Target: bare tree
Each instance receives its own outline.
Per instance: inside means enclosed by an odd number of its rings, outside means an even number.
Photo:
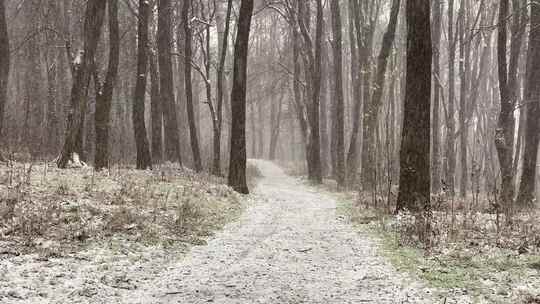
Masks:
[[[114,0],[108,0],[109,36],[109,59],[108,68],[104,84],[100,84],[96,70],[94,77],[96,93],[95,126],[96,139],[95,142],[95,161],[94,166],[97,171],[108,166],[109,160],[109,144],[110,124],[111,102],[118,72],[118,68],[120,56],[120,38],[118,16],[118,3]]]
[[[213,150],[214,154],[213,171],[214,175],[221,175],[221,140],[223,121],[223,107],[225,79],[225,67],[227,55],[229,35],[229,31],[232,8],[232,0],[228,0],[227,5],[224,28],[219,49],[219,63],[217,71],[217,104],[216,115],[217,123],[216,138],[214,138],[214,145]]]
[[[393,0],[387,29],[384,34],[382,44],[378,58],[377,69],[375,76],[374,88],[370,103],[365,106],[368,108],[363,111],[368,114],[364,116],[364,140],[363,144],[367,152],[367,161],[362,168],[364,171],[363,176],[370,177],[363,181],[369,183],[368,188],[375,189],[376,181],[376,132],[376,128],[379,116],[380,109],[382,105],[382,98],[384,87],[388,58],[392,49],[398,21],[398,16],[400,5],[400,0]]]
[[[309,15],[306,5],[303,1],[298,1],[298,15],[297,19],[303,39],[307,60],[309,79],[310,84],[308,91],[311,95],[311,102],[307,108],[307,115],[310,128],[309,137],[307,146],[308,174],[310,181],[317,183],[322,183],[322,171],[320,147],[320,115],[319,111],[320,103],[321,63],[322,51],[323,13],[322,0],[317,0],[317,6],[315,38],[315,43],[313,43],[310,33],[308,29]]]
[[[186,103],[190,133],[191,145],[195,170],[198,172],[202,171],[202,165],[199,146],[197,129],[193,101],[192,80],[192,76],[191,72],[192,68],[191,64],[192,60],[192,33],[189,15],[192,0],[184,0],[182,12],[182,21],[184,29],[185,38],[184,51],[184,65],[185,81]]]
[[[147,77],[148,55],[148,51],[149,19],[151,10],[147,0],[139,0],[138,33],[137,73],[136,80],[132,118],[134,127],[136,147],[137,147],[137,169],[145,169],[152,168],[152,163],[145,121],[145,101]]]
[[[404,115],[400,156],[400,175],[399,190],[397,202],[397,211],[405,209],[413,211],[423,211],[430,208],[430,110],[432,53],[430,23],[430,2],[422,0],[407,0],[406,14],[407,18],[407,58]]]
[[[174,94],[173,78],[171,53],[172,43],[171,30],[172,32],[172,11],[171,0],[158,0],[158,18],[157,41],[159,70],[160,82],[160,92],[162,105],[165,121],[165,153],[168,160],[177,161],[182,164],[181,150],[180,146],[176,104]]]
[[[245,135],[246,119],[246,96],[247,74],[247,66],[249,39],[252,15],[253,11],[253,0],[242,0],[240,8],[235,46],[234,57],[233,85],[231,95],[232,120],[231,137],[231,145],[228,184],[237,192],[246,194],[249,193],[246,177],[246,139]]]
[[[4,0],[0,0],[0,142],[3,142],[4,138],[2,133],[4,124],[5,106],[7,102],[7,94],[9,77],[10,65],[10,47],[7,24],[6,15],[6,10]],[[0,157],[1,159],[1,152]]]
[[[335,132],[336,152],[336,166],[335,171],[338,187],[344,188],[346,181],[344,146],[344,108],[343,85],[343,73],[342,66],[343,62],[342,55],[342,24],[340,10],[339,0],[331,1],[331,7],[333,40],[332,42],[334,62],[334,76],[335,94],[336,94],[334,102],[335,103],[334,110],[335,112],[333,116],[336,128]]]
[[[540,76],[540,5],[532,4],[531,9],[528,56],[527,65],[527,78],[525,98],[526,116],[525,145],[523,159],[523,171],[521,177],[517,202],[520,207],[530,207],[535,201],[534,191],[535,187],[537,167],[537,158],[539,142],[540,124],[540,83],[538,80]]]
[[[86,108],[86,99],[87,89],[90,78],[91,67],[94,63],[94,59],[100,36],[106,8],[106,0],[87,1],[84,25],[84,49],[77,57],[74,64],[75,73],[71,93],[70,111],[68,115],[65,141],[60,155],[57,161],[58,168],[66,168],[70,160],[73,159],[73,154],[76,150],[77,142],[82,132],[82,126],[84,111]]]

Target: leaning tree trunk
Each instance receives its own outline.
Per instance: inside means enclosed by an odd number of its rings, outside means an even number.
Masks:
[[[246,177],[246,138],[245,134],[246,118],[246,97],[247,71],[249,39],[253,6],[253,0],[242,0],[239,13],[234,56],[233,85],[231,95],[232,124],[231,133],[231,145],[228,184],[237,192],[247,194],[249,193]]]
[[[190,25],[189,14],[191,6],[191,0],[184,0],[182,12],[182,21],[184,29],[185,38],[184,51],[184,65],[185,81],[186,103],[190,133],[191,146],[192,150],[195,172],[201,172],[203,168],[202,167],[196,122],[194,110],[193,100],[191,64],[192,64],[192,34]]]
[[[132,117],[135,135],[135,139],[137,154],[137,161],[136,165],[137,169],[145,169],[152,168],[152,163],[149,145],[145,123],[145,102],[147,75],[148,57],[148,31],[150,12],[151,11],[147,0],[139,0],[138,36],[137,72],[133,109],[133,113]]]
[[[364,140],[363,144],[364,146],[363,150],[366,151],[365,158],[366,163],[362,164],[363,174],[365,178],[364,182],[369,184],[363,185],[363,187],[372,190],[376,189],[376,171],[377,165],[376,156],[377,152],[376,145],[376,132],[379,114],[382,103],[382,95],[383,95],[388,58],[393,45],[398,21],[398,16],[400,5],[400,0],[393,0],[388,26],[383,38],[382,44],[378,58],[377,70],[371,102],[366,106],[369,107],[363,111],[368,114],[363,116],[365,120],[364,124],[363,135]]]
[[[336,148],[336,163],[335,174],[338,187],[344,188],[346,182],[344,146],[344,107],[342,57],[342,26],[339,0],[331,1],[333,41],[332,45],[333,49],[334,69],[335,101],[334,99],[335,105],[333,108],[335,112],[332,116],[335,121],[335,134],[337,138],[335,138]]]
[[[430,2],[423,0],[407,0],[406,14],[407,18],[407,55],[404,115],[400,156],[400,177],[397,204],[397,211],[405,209],[417,212],[429,210],[430,204],[430,110],[432,53],[430,26]]]
[[[9,76],[10,64],[10,49],[9,40],[6,17],[6,10],[4,0],[0,0],[0,142],[4,142],[4,134],[2,133],[4,124],[5,106],[7,102],[7,92]],[[1,150],[0,152],[0,159],[1,157]]]
[[[181,151],[179,137],[179,132],[177,114],[177,109],[174,96],[171,50],[172,42],[171,34],[172,12],[171,0],[159,0],[158,5],[158,23],[157,36],[158,58],[160,82],[160,92],[165,122],[165,153],[168,160],[175,160],[182,164]]]
[[[517,199],[518,206],[523,207],[531,207],[535,201],[535,195],[534,195],[536,176],[537,158],[539,142],[540,126],[540,82],[537,80],[540,79],[540,31],[532,29],[529,33],[529,42],[527,72],[527,82],[525,95],[526,119],[525,142],[523,161],[523,171],[521,177],[519,191]],[[540,5],[531,5],[531,28],[537,29],[540,25]]]
[[[62,150],[57,162],[58,168],[66,168],[75,151],[78,139],[81,133],[83,115],[83,111],[86,107],[86,97],[87,89],[90,77],[90,70],[94,60],[95,55],[100,36],[106,8],[106,0],[87,1],[84,25],[84,50],[80,57],[80,61],[75,62],[75,73],[71,92],[70,111],[67,119],[66,136]]]
[[[109,144],[110,122],[111,104],[115,83],[117,78],[120,52],[119,45],[120,41],[118,15],[118,5],[116,0],[108,0],[108,7],[109,29],[109,60],[107,73],[105,81],[101,89],[96,96],[95,115],[95,131],[96,135],[95,144],[95,169],[99,170],[108,166],[109,160]]]

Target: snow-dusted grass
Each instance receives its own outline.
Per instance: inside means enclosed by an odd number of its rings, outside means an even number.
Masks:
[[[421,247],[410,233],[415,223],[414,217],[407,214],[393,216],[379,209],[369,208],[358,202],[357,196],[341,194],[340,214],[358,224],[359,229],[371,232],[374,237],[379,238],[380,251],[396,268],[414,275],[424,280],[440,294],[448,298],[448,303],[491,303],[538,303],[540,299],[540,244],[536,242],[540,225],[539,221],[531,221],[531,213],[516,214],[513,226],[496,225],[497,215],[479,212],[469,213],[459,210],[450,215],[445,211],[435,211],[432,220],[432,246],[426,249]]]
[[[21,301],[28,303],[49,303],[50,299],[69,302],[70,293],[76,293],[83,297],[93,295],[99,288],[105,288],[105,293],[133,289],[138,281],[150,278],[167,265],[169,261],[179,259],[191,245],[205,244],[207,237],[240,214],[243,206],[240,196],[224,184],[222,179],[203,174],[197,174],[170,164],[151,171],[139,171],[127,168],[117,168],[96,173],[91,167],[61,170],[52,165],[15,163],[9,166],[0,165],[0,304]]]

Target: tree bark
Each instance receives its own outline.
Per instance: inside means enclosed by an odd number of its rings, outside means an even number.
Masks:
[[[249,193],[246,177],[246,138],[245,134],[246,120],[246,96],[247,74],[248,53],[250,29],[253,10],[253,0],[242,0],[240,8],[235,46],[234,57],[233,85],[231,95],[231,110],[232,116],[231,139],[231,145],[228,184],[237,192],[245,194]]]
[[[8,33],[5,2],[4,0],[0,0],[0,143],[4,143],[4,136],[3,132],[5,111],[5,106],[7,102],[7,93],[9,77],[10,67],[10,46]]]
[[[344,188],[346,183],[344,145],[344,108],[343,85],[343,72],[342,67],[343,61],[342,56],[342,24],[340,10],[340,4],[339,0],[331,1],[332,28],[333,34],[333,41],[332,45],[333,49],[334,69],[335,100],[334,113],[333,118],[335,119],[336,135],[335,141],[336,145],[336,170],[335,170],[338,187]]]
[[[378,58],[377,68],[373,94],[372,93],[371,101],[363,111],[368,114],[363,116],[365,117],[363,133],[364,143],[363,141],[364,151],[367,151],[365,162],[362,167],[364,179],[364,187],[368,189],[376,189],[376,136],[376,131],[380,109],[382,105],[382,95],[383,95],[388,58],[393,45],[398,21],[398,16],[400,5],[400,0],[393,0],[390,15],[388,26],[383,38],[382,44]]]
[[[531,5],[531,16],[530,20],[531,28],[536,30],[530,30],[529,35],[529,42],[527,72],[527,80],[525,96],[526,118],[524,151],[523,158],[523,171],[521,176],[517,203],[520,208],[531,207],[536,202],[535,195],[536,173],[540,128],[540,82],[537,80],[540,79],[540,31],[537,30],[540,24],[540,5]]]
[[[308,107],[308,118],[310,129],[307,155],[308,163],[308,173],[310,181],[318,184],[322,183],[322,172],[320,148],[320,130],[319,111],[320,105],[321,61],[323,18],[323,11],[322,0],[317,0],[317,13],[316,24],[315,43],[312,42],[306,21],[310,19],[305,17],[310,14],[306,8],[306,2],[298,1],[298,21],[303,38],[305,49],[307,54],[308,68],[308,72],[310,84],[308,92],[311,93],[311,103]]]
[[[448,9],[448,41],[449,45],[448,62],[449,67],[448,70],[448,110],[446,114],[447,133],[446,138],[446,160],[445,167],[446,171],[445,182],[446,190],[452,197],[455,192],[455,182],[454,184],[456,160],[455,151],[455,122],[454,118],[455,80],[455,65],[454,67],[456,49],[456,45],[454,33],[454,0],[449,0]]]
[[[438,194],[441,189],[441,147],[440,114],[441,92],[441,87],[435,78],[433,86],[432,120],[431,130],[432,134],[431,178],[431,191]],[[433,5],[433,33],[432,37],[433,45],[433,74],[439,79],[441,79],[440,67],[441,55],[440,49],[441,47],[442,19],[442,11],[443,7],[442,2],[436,1]]]
[[[216,135],[218,137],[214,139],[214,152],[213,175],[221,175],[221,141],[223,125],[223,103],[224,97],[225,75],[225,67],[228,49],[229,31],[232,8],[232,0],[227,0],[227,7],[224,28],[219,49],[219,63],[217,71],[217,125],[218,127]]]
[[[191,64],[192,60],[192,32],[189,17],[189,13],[191,6],[191,0],[184,0],[182,12],[182,17],[185,37],[184,62],[185,83],[186,99],[186,105],[190,134],[191,145],[195,170],[197,172],[201,172],[203,168],[200,153],[196,121],[194,110],[193,99]]]
[[[134,98],[132,117],[134,129],[137,154],[136,168],[141,170],[152,168],[152,163],[149,145],[145,123],[145,101],[147,77],[148,55],[148,43],[149,19],[151,10],[147,0],[139,0],[138,35],[137,73]]]
[[[97,0],[87,2],[84,25],[84,52],[78,56],[80,61],[75,62],[75,73],[71,92],[70,111],[67,118],[66,135],[61,154],[57,161],[58,168],[66,168],[73,155],[76,150],[77,142],[82,132],[82,126],[84,111],[86,108],[86,99],[91,67],[94,63],[94,59],[101,32],[106,6],[106,0]]]
[[[149,48],[149,60],[151,83],[151,90],[150,94],[151,98],[151,116],[152,150],[151,148],[152,156],[152,160],[154,164],[158,164],[162,163],[163,159],[163,107],[160,92],[160,82],[155,51],[151,48]]]
[[[500,112],[498,117],[497,126],[495,133],[495,145],[500,167],[501,187],[500,199],[505,209],[509,210],[514,196],[512,167],[513,147],[513,104],[511,95],[509,91],[508,78],[507,53],[507,20],[509,9],[509,5],[508,0],[501,0],[499,6],[499,22],[497,46],[498,68],[499,84],[500,106]]]
[[[109,162],[109,144],[110,122],[111,104],[118,71],[120,52],[120,40],[118,16],[118,5],[116,0],[108,0],[109,36],[109,60],[106,78],[104,83],[96,96],[95,121],[95,132],[96,136],[95,145],[95,162],[94,166],[97,171],[108,166]]]
[[[397,205],[397,211],[407,209],[415,212],[428,211],[430,207],[430,111],[432,51],[430,27],[430,2],[422,0],[407,0],[406,15],[408,31],[407,36],[407,56],[404,116],[400,157],[400,178]]]
[[[182,162],[177,115],[177,107],[175,102],[172,69],[171,49],[172,43],[171,33],[172,29],[172,11],[171,0],[159,0],[158,5],[158,23],[157,36],[158,58],[160,82],[160,92],[165,122],[165,153],[168,160],[178,161],[181,166]]]

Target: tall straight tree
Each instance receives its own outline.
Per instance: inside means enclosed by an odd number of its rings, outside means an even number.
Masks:
[[[531,8],[529,39],[528,57],[527,64],[527,73],[525,99],[524,103],[527,111],[526,117],[525,144],[523,159],[523,171],[521,177],[517,202],[520,207],[531,207],[535,201],[534,189],[535,189],[538,148],[539,147],[540,121],[540,83],[538,80],[540,77],[540,5],[534,3]]]
[[[397,212],[404,209],[419,212],[430,208],[430,111],[432,51],[430,25],[430,1],[420,0],[407,0],[406,12],[407,28],[407,54],[404,115],[400,156],[400,177],[397,204]]]
[[[150,150],[145,123],[145,102],[147,75],[148,57],[148,40],[150,9],[149,4],[147,0],[139,0],[138,32],[137,59],[137,71],[132,118],[134,129],[137,154],[137,161],[136,165],[137,169],[147,169],[152,167]]]
[[[197,129],[193,103],[192,78],[192,34],[189,15],[192,0],[184,0],[182,12],[182,22],[185,36],[184,53],[185,92],[186,94],[186,107],[190,132],[190,137],[195,171],[199,172],[203,170],[201,159],[199,146]]]
[[[109,143],[110,123],[111,103],[115,84],[118,72],[118,68],[120,55],[120,41],[118,15],[118,4],[116,0],[108,0],[109,44],[109,59],[108,68],[104,84],[102,85],[97,82],[97,72],[95,76],[96,90],[98,92],[96,96],[95,115],[95,131],[96,135],[95,144],[95,162],[94,166],[97,171],[108,166],[109,160]]]
[[[221,140],[223,121],[223,105],[225,81],[225,69],[228,47],[229,31],[232,8],[232,0],[228,0],[227,5],[224,28],[221,41],[219,48],[219,63],[217,71],[217,107],[216,111],[217,125],[217,138],[214,139],[214,161],[212,170],[214,175],[221,175]]]
[[[167,160],[176,161],[182,164],[181,150],[180,146],[177,110],[174,93],[173,77],[171,51],[172,43],[172,11],[171,0],[158,0],[158,22],[157,37],[158,59],[160,83],[160,92],[165,122],[165,152]]]
[[[163,160],[163,109],[160,95],[159,78],[156,56],[154,50],[149,47],[149,57],[148,57],[150,69],[151,87],[151,126],[152,142],[151,146],[152,160],[154,164],[160,164]]]
[[[323,24],[323,9],[322,0],[317,0],[316,19],[315,43],[313,43],[308,27],[309,17],[309,12],[307,8],[307,4],[303,1],[298,1],[298,15],[297,20],[303,40],[307,59],[306,76],[309,80],[308,91],[311,95],[311,104],[308,104],[307,111],[307,115],[310,128],[309,137],[307,145],[308,176],[311,181],[318,184],[322,183],[322,171],[320,141],[320,97],[322,46]]]
[[[346,182],[344,146],[344,98],[343,93],[342,46],[342,24],[340,10],[340,0],[335,0],[331,2],[332,29],[333,35],[333,40],[332,44],[333,50],[334,66],[335,104],[333,108],[335,112],[332,116],[335,120],[335,134],[337,138],[335,138],[336,148],[336,163],[335,174],[338,187],[344,188]]]
[[[447,131],[446,142],[446,161],[445,165],[446,175],[445,177],[446,187],[450,195],[454,195],[455,187],[454,181],[455,177],[456,158],[455,153],[455,123],[454,116],[455,82],[455,65],[454,67],[456,52],[456,38],[454,35],[454,0],[449,0],[448,5],[448,42],[449,46],[448,57],[448,108],[446,116]]]
[[[435,1],[432,8],[433,12],[432,25],[433,58],[433,73],[436,78],[434,81],[433,89],[432,120],[431,130],[432,134],[431,179],[431,189],[433,193],[438,193],[441,188],[441,159],[440,138],[441,134],[440,129],[440,110],[441,90],[442,86],[438,83],[437,79],[441,79],[440,69],[441,53],[440,49],[441,45],[442,19],[442,10],[443,6],[442,1]]]
[[[75,73],[71,90],[70,111],[68,115],[66,129],[67,129],[64,144],[60,155],[57,161],[58,168],[66,168],[70,160],[73,159],[73,154],[76,150],[77,142],[81,133],[83,116],[86,105],[87,89],[90,78],[90,74],[91,68],[94,63],[94,59],[100,36],[106,9],[106,0],[87,1],[83,33],[84,31],[84,49],[79,56],[83,58],[77,58],[74,68]]]
[[[505,208],[509,208],[512,202],[514,193],[512,164],[513,154],[513,137],[514,139],[513,128],[514,121],[513,114],[513,103],[511,94],[509,88],[507,58],[507,21],[509,10],[509,0],[500,0],[499,9],[497,49],[500,104],[500,110],[498,118],[495,139],[495,145],[499,161],[501,178],[501,191],[500,198]]]
[[[10,48],[7,24],[6,17],[6,10],[4,0],[0,0],[0,142],[2,142],[4,138],[2,133],[4,124],[5,106],[7,102],[7,92],[9,76],[10,66]]]
[[[246,177],[246,97],[247,75],[248,52],[251,23],[253,8],[253,0],[242,0],[239,13],[234,55],[233,84],[231,95],[231,110],[232,116],[230,158],[228,183],[236,192],[247,194],[249,193]]]

